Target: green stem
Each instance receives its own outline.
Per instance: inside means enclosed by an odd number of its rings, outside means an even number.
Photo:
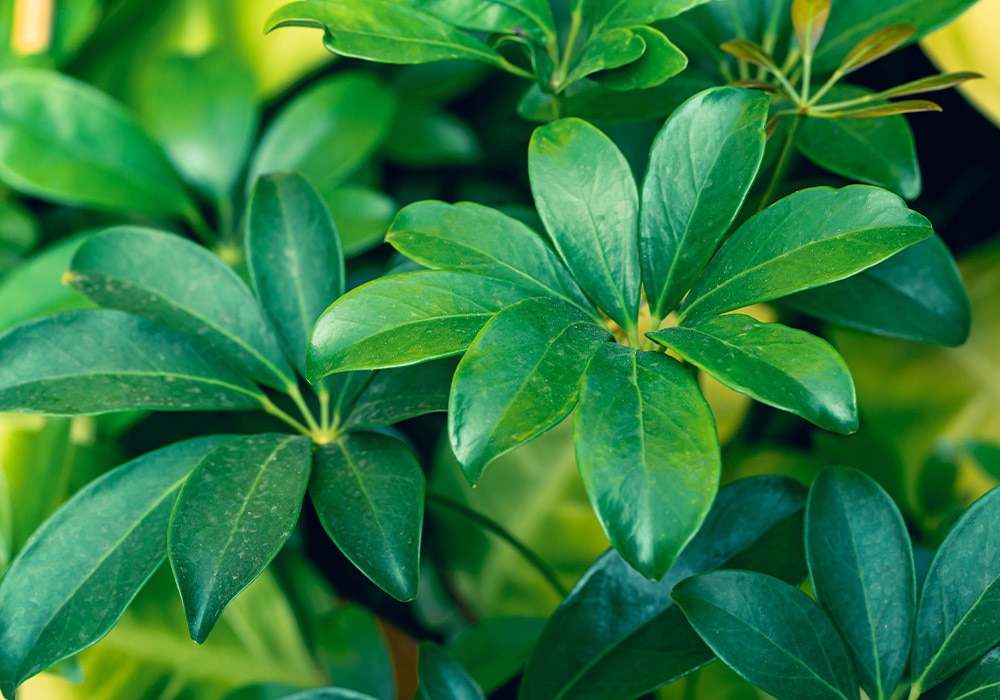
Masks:
[[[531,80],[535,79],[535,74],[519,67],[505,59],[500,59],[500,66],[505,70],[511,74]]]
[[[789,132],[781,153],[775,167],[773,175],[769,184],[762,198],[757,211],[761,211],[768,205],[776,190],[787,164],[793,149],[795,137],[797,133],[798,127],[803,118],[799,115],[795,115],[793,119]]]
[[[299,410],[305,420],[310,432],[314,435],[321,433],[323,429],[316,421],[297,384],[290,384],[285,388],[288,394]]]
[[[563,599],[568,595],[568,591],[561,582],[555,570],[542,558],[519,540],[503,526],[490,518],[464,505],[444,496],[433,493],[427,493],[427,502],[443,507],[474,522],[503,540],[520,553],[524,559],[528,561]]]
[[[838,71],[835,71],[819,90],[809,99],[808,104],[810,106],[815,105],[844,75]]]
[[[571,15],[571,25],[562,58],[556,72],[554,88],[556,92],[560,91],[567,76],[570,62],[575,50],[583,20],[582,12],[578,10],[574,10]]]
[[[320,408],[320,423],[321,427],[324,432],[330,429],[330,394],[323,380],[321,380],[316,391],[319,400]]]
[[[314,435],[310,429],[278,407],[266,397],[259,399],[265,412],[281,420],[300,433],[307,436]]]
[[[910,691],[908,696],[908,700],[915,700],[921,695],[921,690],[918,683],[915,685],[911,686]]]

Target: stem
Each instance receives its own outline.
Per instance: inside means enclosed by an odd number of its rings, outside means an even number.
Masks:
[[[323,431],[327,431],[330,427],[330,393],[322,379],[319,384],[316,392],[319,400],[320,408],[320,424]]]
[[[811,85],[811,73],[812,51],[811,50],[803,52],[803,57],[802,96],[802,102],[808,104]]]
[[[512,74],[531,80],[535,80],[535,75],[531,72],[525,70],[502,58],[499,63],[503,69]]]
[[[844,75],[838,71],[835,71],[827,81],[812,97],[808,102],[809,106],[816,104]]]
[[[571,14],[571,24],[569,33],[561,61],[557,69],[554,90],[559,92],[568,73],[570,60],[572,58],[582,25],[582,14],[577,8]]]
[[[762,211],[769,203],[781,179],[784,170],[790,157],[798,127],[802,119],[801,115],[795,115],[793,119],[788,135],[777,163],[771,180],[762,198],[757,211]]]
[[[278,407],[265,396],[260,401],[265,411],[269,414],[281,420],[300,433],[307,436],[312,436],[313,434],[311,430]]]
[[[223,240],[231,238],[235,240],[239,238],[236,234],[234,227],[234,215],[232,203],[228,196],[223,195],[217,200],[218,228],[221,236]]]
[[[464,505],[444,496],[429,492],[426,497],[428,502],[448,509],[474,522],[505,541],[522,555],[538,572],[563,599],[568,595],[568,591],[560,581],[558,575],[552,567],[536,553],[519,540],[503,526],[490,518]]]
[[[910,691],[908,696],[908,700],[915,700],[920,696],[921,692],[919,684],[911,686]]]
[[[315,435],[322,432],[322,428],[316,421],[299,388],[297,384],[289,384],[286,388],[287,393],[293,401],[305,420],[310,432]]]

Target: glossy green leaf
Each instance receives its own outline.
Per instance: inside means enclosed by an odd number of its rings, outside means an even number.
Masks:
[[[379,191],[362,186],[346,185],[323,195],[324,199],[334,219],[345,257],[349,258],[365,252],[382,243],[388,229],[398,211],[398,205],[393,198]]]
[[[295,173],[264,175],[255,185],[247,213],[246,236],[247,259],[255,291],[270,320],[276,329],[287,356],[292,359],[297,369],[304,375],[306,352],[310,333],[321,313],[345,291],[344,259],[335,225],[326,206],[306,179]]]
[[[294,374],[251,291],[238,275],[216,255],[204,247],[173,234],[143,228],[123,226],[105,230],[87,240],[74,256],[66,281],[102,306],[126,311],[198,339],[198,344],[212,354],[218,354],[237,368],[249,373],[259,382],[281,389],[294,382]]]
[[[1000,642],[1000,632],[995,623],[1000,611],[1000,557],[996,551],[999,538],[994,536],[1000,524],[1000,489],[994,489],[970,506],[954,526],[938,551],[925,578],[918,608],[912,658],[914,685],[923,690],[931,688],[968,664]]]
[[[93,303],[74,289],[61,283],[61,278],[79,248],[89,235],[85,233],[69,237],[52,244],[19,264],[0,278],[0,330],[6,330],[20,323],[42,315],[63,311],[94,307]]]
[[[602,85],[613,90],[625,91],[651,88],[659,85],[683,71],[689,65],[686,55],[672,43],[657,29],[647,26],[630,27],[633,33],[642,39],[645,49],[641,57],[628,65],[599,72],[591,77]]]
[[[854,662],[861,686],[871,699],[891,698],[903,674],[908,659],[916,607],[916,583],[912,549],[908,532],[897,507],[881,487],[862,472],[842,467],[827,469],[818,476],[811,487],[806,515],[805,540],[811,582],[816,598],[838,629]]]
[[[805,578],[806,566],[802,546],[802,514],[806,499],[805,487],[791,478],[771,475],[740,480],[722,488],[696,537],[687,545],[662,581],[653,583],[627,565],[613,549],[596,561],[548,621],[526,669],[521,690],[521,700],[610,700],[626,697],[637,697],[710,662],[713,656],[668,596],[675,584],[691,575],[718,568],[744,568],[767,573],[794,584]]]
[[[28,322],[0,335],[0,410],[33,413],[68,414],[93,414],[129,409],[196,410],[260,408],[267,399],[246,376],[238,374],[219,358],[203,353],[189,337],[120,311],[94,310],[67,312]]]
[[[281,111],[263,135],[249,170],[248,187],[254,184],[260,175],[294,170],[303,175],[322,193],[332,190],[361,165],[388,136],[396,115],[396,96],[372,74],[361,72],[343,72],[321,81],[300,94]]]
[[[607,28],[626,26],[643,25],[673,17],[709,0],[583,0],[584,10],[594,33]]]
[[[459,27],[482,32],[499,32],[510,34],[520,32],[529,32],[538,39],[544,40],[547,35],[555,34],[555,25],[547,0],[493,0],[486,2],[479,0],[405,0],[411,5]]]
[[[969,336],[971,320],[970,301],[956,263],[944,242],[936,235],[904,250],[885,261],[845,280],[787,297],[782,302],[797,310],[835,324],[879,334],[951,346],[961,345]]]
[[[204,642],[228,603],[262,573],[287,540],[296,524],[309,480],[312,445],[307,437],[272,433],[242,437],[222,445],[205,457],[191,474],[181,490],[171,516],[168,537],[168,553],[184,606],[192,639],[199,643]]]
[[[463,351],[490,317],[506,306],[534,295],[531,290],[502,280],[484,277],[473,273],[429,270],[410,272],[380,278],[353,290],[334,303],[319,319],[311,337],[307,365],[310,379],[316,379],[332,372],[400,366],[457,354]]]
[[[618,68],[634,62],[644,54],[646,47],[643,38],[628,28],[621,27],[609,30],[595,36],[586,43],[577,57],[565,80],[568,84],[602,70]]]
[[[425,486],[423,472],[412,453],[400,442],[385,435],[370,433],[352,433],[315,450],[310,496],[325,530],[341,551],[378,586],[399,600],[411,600],[416,596]]]
[[[540,235],[530,229],[523,223],[496,210],[473,203],[448,204],[435,201],[423,201],[404,208],[393,223],[385,239],[400,252],[426,267],[466,271],[505,280],[536,290],[544,295],[561,298],[591,311],[592,306],[557,256]]]
[[[344,427],[353,429],[386,426],[424,414],[447,411],[451,382],[457,362],[453,357],[404,367],[380,370],[368,381],[351,406],[344,422]]]
[[[147,454],[113,470],[84,488],[46,521],[10,567],[0,583],[0,617],[5,621],[0,631],[0,690],[9,698],[20,683],[59,660],[86,648],[108,633],[138,591],[165,558],[168,521],[177,493],[189,473],[206,454],[232,437],[212,436],[178,443]]]
[[[766,404],[795,413],[823,428],[842,433],[853,433],[859,427],[854,386],[849,369],[843,359],[829,343],[813,334],[776,323],[762,323],[749,316],[738,314],[705,317],[684,325],[651,332],[648,336],[702,369],[727,386]]]
[[[389,0],[309,0],[285,5],[272,14],[267,24],[267,32],[283,26],[299,26],[316,27],[325,30],[324,43],[329,50],[339,55],[379,62],[402,64],[415,64],[454,59],[474,61],[501,67],[505,64],[503,58],[486,43],[461,31],[435,16]]]
[[[959,682],[948,696],[948,700],[997,700],[1000,696],[1000,649],[995,648],[985,655],[981,661],[962,676]]]
[[[529,173],[536,206],[555,247],[587,295],[622,328],[635,329],[641,281],[638,246],[638,193],[627,161],[611,140],[595,127],[578,119],[563,119],[534,131],[529,148]]]
[[[681,318],[722,312],[781,297],[843,279],[872,266],[933,234],[930,223],[922,216],[908,209],[899,197],[887,191],[867,186],[856,185],[836,190],[825,186],[802,190],[779,201],[751,218],[732,234],[715,256],[681,307]]]
[[[485,695],[464,669],[445,651],[431,642],[424,642],[419,645],[418,658],[418,673],[419,683],[418,700],[485,700]]]
[[[580,380],[591,358],[604,345],[613,341],[613,336],[582,311],[560,300],[535,298],[520,302],[501,311],[486,324],[467,349],[455,373],[449,404],[449,433],[453,450],[470,482],[475,485],[489,462],[552,428],[567,416],[577,402]]]
[[[707,264],[741,207],[761,163],[765,145],[764,122],[767,117],[769,97],[761,92],[728,87],[722,87],[699,93],[676,110],[661,130],[653,144],[642,192],[641,241],[643,280],[652,315],[661,318],[673,310]]]
[[[579,468],[592,503],[612,544],[627,562],[648,578],[660,579],[700,526],[715,496],[719,481],[720,457],[714,419],[696,382],[675,360],[659,353],[642,352],[615,344],[605,344],[594,357],[584,375],[579,404],[574,419],[574,440]]]
[[[285,697],[283,700],[380,700],[368,695],[350,690],[338,688],[326,688],[306,691]]]
[[[808,118],[803,121],[795,143],[800,152],[818,165],[847,178],[887,188],[908,199],[915,199],[921,192],[921,176],[912,132],[906,119],[899,114],[881,118],[861,119],[836,119]],[[867,90],[846,85],[832,89],[824,102],[836,102],[872,94]]]
[[[196,219],[200,216],[163,153],[149,138],[125,108],[94,88],[56,72],[20,69],[4,72],[0,79],[0,179],[24,193],[62,203],[112,211],[152,215],[181,215]]]
[[[830,14],[831,0],[792,0],[792,17],[793,29],[799,46],[803,53],[810,55],[814,53],[816,48],[820,41]]]
[[[399,115],[385,143],[384,153],[393,161],[410,167],[425,167],[474,163],[482,158],[482,149],[475,131],[462,119],[432,103],[413,100],[407,102],[405,112]]]
[[[254,76],[247,65],[233,53],[220,48],[197,56],[169,54],[150,62],[143,79],[137,83],[137,107],[142,122],[163,146],[177,170],[195,187],[217,201],[224,201],[230,194],[249,154],[256,132],[259,117]]]
[[[815,602],[798,588],[768,576],[748,571],[724,570],[694,576],[681,582],[673,589],[672,598],[704,640],[723,661],[751,683],[780,700],[857,700],[859,695],[850,657],[835,627]]]
[[[448,643],[448,652],[463,667],[482,689],[487,694],[494,692],[512,679],[522,668],[533,648],[545,624],[545,620],[537,617],[517,616],[504,616],[480,620],[465,628]]]
[[[379,628],[377,620],[373,614],[363,607],[356,605],[344,605],[317,619],[313,636],[313,643],[317,660],[333,685],[365,693],[379,700],[395,700],[396,696],[392,659],[386,640]]]

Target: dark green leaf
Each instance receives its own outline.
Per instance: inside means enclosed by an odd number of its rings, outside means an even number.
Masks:
[[[247,258],[255,291],[268,316],[275,327],[287,355],[304,376],[309,335],[321,313],[344,292],[344,260],[335,226],[326,206],[306,179],[295,173],[264,175],[255,185],[247,213],[246,236]]]
[[[377,620],[371,612],[359,605],[345,605],[325,615],[317,621],[313,642],[317,659],[332,684],[366,693],[380,700],[395,700],[396,696],[392,659],[386,640],[379,628]]]
[[[762,323],[744,314],[704,317],[684,325],[649,333],[649,337],[674,351],[684,359],[699,367],[727,386],[766,404],[794,413],[826,429],[842,433],[857,431],[858,419],[854,384],[848,367],[837,351],[825,340],[806,332],[775,323]]]
[[[529,173],[536,206],[555,247],[589,297],[620,326],[628,330],[635,329],[641,282],[637,234],[638,220],[638,193],[627,161],[611,140],[595,127],[578,119],[563,119],[534,131],[529,148]]]
[[[398,210],[397,202],[384,193],[365,187],[353,185],[346,185],[324,195],[324,199],[334,219],[345,257],[353,257],[373,248],[382,242],[390,225]]]
[[[354,429],[365,427],[387,426],[420,415],[447,410],[451,382],[457,362],[453,357],[414,365],[377,371],[354,401],[343,427]]]
[[[643,38],[628,28],[621,27],[602,32],[588,41],[580,52],[564,83],[569,84],[598,71],[618,68],[633,63],[643,55],[646,47]]]
[[[971,318],[970,302],[956,263],[944,242],[936,235],[904,250],[881,263],[845,280],[788,297],[782,301],[797,310],[833,323],[878,334],[952,346],[963,344],[969,335]]]
[[[351,690],[336,688],[326,688],[322,689],[310,690],[285,697],[281,700],[381,700],[371,696]]]
[[[737,481],[721,489],[698,534],[689,543],[661,582],[651,582],[626,564],[612,549],[592,566],[546,624],[524,675],[521,700],[610,700],[627,697],[637,697],[710,662],[713,656],[668,596],[672,588],[683,578],[712,569],[736,567],[761,571],[795,584],[805,578],[806,566],[802,549],[802,513],[806,498],[805,488],[798,481],[782,476],[765,476]]]
[[[896,24],[879,29],[863,39],[851,49],[838,68],[839,73],[846,74],[883,57],[891,53],[911,39],[917,31],[917,27],[911,24]]]
[[[168,549],[171,565],[181,594],[192,640],[203,643],[228,603],[258,577],[282,547],[296,525],[309,478],[312,445],[307,437],[281,434],[264,434],[244,437],[222,445],[206,456],[193,471],[180,492],[170,519]]]
[[[592,25],[592,34],[604,29],[615,27],[643,25],[675,16],[691,8],[704,3],[709,0],[583,0],[583,8],[588,20]]]
[[[696,382],[675,360],[658,353],[638,351],[615,344],[605,344],[593,358],[584,376],[579,404],[574,421],[574,443],[579,467],[592,503],[612,544],[627,562],[648,578],[660,579],[702,523],[716,493],[720,467],[719,446],[712,414]]]
[[[837,190],[822,186],[800,191],[779,201],[751,218],[732,234],[712,260],[681,308],[681,318],[723,312],[820,286],[851,276],[932,235],[933,231],[926,218],[906,208],[904,201],[887,191],[868,186],[856,185]]]
[[[580,380],[592,356],[605,344],[613,340],[613,336],[584,313],[563,301],[545,298],[535,298],[520,302],[501,311],[486,324],[468,348],[455,373],[449,404],[449,432],[453,451],[471,484],[478,482],[487,464],[501,455],[541,435],[565,418],[577,402]]]
[[[66,204],[148,215],[181,215],[196,219],[200,216],[162,152],[123,107],[92,87],[56,72],[21,69],[4,72],[0,80],[0,179],[20,191]]]
[[[1000,613],[1000,555],[997,551],[997,544],[1000,540],[1000,489],[994,489],[970,506],[954,526],[938,551],[925,578],[917,614],[916,631],[912,657],[914,684],[922,691],[931,688],[962,668],[1000,642],[1000,631],[995,622]]]
[[[267,399],[246,377],[234,372],[224,361],[201,352],[190,338],[135,316],[110,310],[65,312],[22,324],[0,336],[0,410],[32,413],[91,414],[138,408],[171,410],[258,409]]]
[[[400,366],[457,354],[464,350],[489,318],[502,308],[533,295],[532,290],[501,280],[464,272],[422,270],[380,278],[353,290],[334,303],[319,319],[311,337],[307,365],[310,379],[316,379],[332,372]]]
[[[761,163],[765,144],[764,123],[768,113],[769,97],[761,92],[727,87],[702,92],[689,100],[674,112],[654,141],[642,194],[641,238],[643,282],[653,315],[661,318],[674,309],[708,262],[739,211]]]
[[[628,65],[600,72],[591,77],[602,85],[613,90],[626,91],[651,88],[659,85],[683,71],[688,63],[687,57],[657,29],[647,26],[630,27],[632,32],[642,39],[646,48],[641,57]]]
[[[745,571],[727,570],[698,575],[680,582],[673,590],[671,596],[704,640],[723,661],[751,683],[780,700],[857,700],[858,692],[850,657],[835,627],[811,598],[793,586],[765,575]]]
[[[870,698],[891,698],[904,672],[908,658],[916,606],[916,582],[911,544],[903,519],[892,500],[878,484],[861,472],[846,468],[830,468],[821,473],[811,487],[806,516],[805,539],[811,582],[816,598],[838,629],[854,662],[861,685]]]
[[[793,29],[799,46],[803,53],[809,55],[813,54],[822,36],[830,14],[831,0],[793,0],[792,7],[792,17]]]
[[[463,119],[431,103],[412,100],[406,104],[406,110],[398,116],[385,144],[385,155],[395,162],[412,167],[423,167],[474,163],[482,157],[482,149],[475,132]]]
[[[964,674],[958,684],[948,696],[948,700],[1000,700],[1000,649],[994,648],[981,661]]]
[[[522,668],[533,648],[545,624],[545,620],[537,617],[507,616],[481,620],[467,627],[449,642],[448,651],[487,694],[492,693],[511,680]]]
[[[0,690],[9,698],[18,684],[59,660],[88,647],[108,633],[138,591],[165,558],[168,521],[177,493],[187,476],[204,456],[233,437],[213,436],[183,442],[152,452],[115,469],[85,487],[45,522],[14,562],[0,583],[0,619],[5,620],[0,632]]]
[[[419,700],[486,700],[483,692],[463,668],[442,649],[433,643],[424,642],[419,645],[418,658]]]
[[[294,382],[294,372],[283,355],[277,340],[251,291],[238,275],[217,256],[206,248],[173,234],[142,228],[124,226],[105,230],[87,240],[74,256],[66,281],[102,306],[127,311],[198,339],[198,343],[213,355],[217,353],[236,367],[247,372],[260,382],[276,388],[284,388]]]
[[[309,489],[312,500],[324,529],[342,552],[367,576],[382,589],[399,600],[410,600],[416,595],[425,485],[424,476],[414,456],[401,442],[381,434],[367,433],[351,433],[330,444],[320,446],[315,453],[312,479]]]

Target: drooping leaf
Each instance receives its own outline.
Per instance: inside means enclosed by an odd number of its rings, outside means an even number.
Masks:
[[[465,628],[448,643],[448,652],[469,674],[487,694],[494,692],[514,677],[522,668],[533,648],[545,624],[545,620],[537,617],[517,616],[506,616],[483,619]]]
[[[276,388],[283,388],[294,382],[294,374],[250,289],[228,265],[206,248],[173,234],[143,228],[122,226],[103,231],[88,239],[74,255],[66,281],[102,306],[129,312],[198,339],[198,344],[211,354],[218,354],[260,382]]]
[[[701,4],[709,0],[583,0],[583,9],[589,22],[592,26],[591,32],[595,33],[604,29],[616,27],[644,25],[673,17]]]
[[[264,175],[255,185],[247,214],[246,237],[247,258],[255,291],[275,328],[287,355],[303,375],[310,332],[323,311],[344,292],[344,260],[335,226],[326,206],[306,179],[295,173]]]
[[[529,173],[536,206],[556,249],[588,296],[622,328],[635,328],[641,281],[637,235],[638,219],[638,194],[628,163],[612,141],[598,129],[578,119],[563,119],[534,131],[529,148]]]
[[[781,297],[849,277],[932,235],[933,231],[926,218],[906,208],[904,201],[887,191],[868,186],[856,185],[840,189],[821,187],[802,190],[777,202],[751,218],[732,234],[712,260],[681,307],[681,318],[722,312]]]
[[[382,242],[391,223],[398,210],[398,205],[392,197],[376,190],[361,186],[345,185],[325,194],[324,199],[334,219],[345,257],[353,257],[375,247]]]
[[[534,295],[532,290],[501,280],[466,272],[424,270],[383,277],[354,289],[334,303],[319,319],[312,333],[307,359],[307,370],[310,380],[338,371],[402,366],[456,354],[465,349],[488,319],[503,307]]]
[[[764,122],[767,117],[769,97],[761,92],[724,87],[698,93],[674,112],[654,141],[642,193],[641,240],[643,282],[653,315],[662,318],[674,308],[706,265],[740,209],[760,165],[764,150]]]
[[[0,583],[0,636],[3,652],[0,656],[0,689],[8,698],[22,681],[60,660],[87,647],[108,633],[138,591],[166,557],[167,523],[178,491],[191,470],[207,454],[233,437],[213,436],[185,441],[147,454],[109,472],[83,489],[46,521],[10,567]]]
[[[200,216],[160,148],[153,143],[125,108],[94,88],[56,72],[39,70],[19,69],[4,72],[0,80],[0,179],[24,193],[66,204],[149,215],[179,215],[196,219]]]
[[[916,607],[916,583],[911,543],[903,520],[893,501],[878,484],[861,472],[845,468],[830,468],[821,473],[811,487],[806,515],[805,540],[811,582],[816,598],[838,629],[854,662],[860,684],[870,698],[890,698],[902,676],[908,659]]]
[[[793,0],[792,7],[792,17],[793,29],[799,46],[803,53],[810,55],[814,53],[823,33],[830,14],[831,0]]]
[[[310,441],[307,437],[273,433],[243,437],[220,446],[205,457],[191,474],[181,490],[171,516],[168,535],[168,553],[184,606],[192,639],[199,643],[204,642],[228,603],[259,576],[282,547],[296,525],[309,478],[311,455]]]
[[[627,91],[654,88],[682,72],[688,65],[687,56],[679,49],[660,31],[650,26],[630,27],[633,33],[642,39],[646,48],[641,57],[632,63],[600,72],[590,77],[605,87],[618,91]]]
[[[857,43],[845,57],[838,68],[839,73],[846,74],[877,60],[891,53],[911,39],[917,31],[917,27],[911,24],[904,23],[887,26],[874,32]]]
[[[574,441],[579,467],[592,503],[612,544],[627,562],[648,578],[660,580],[702,523],[717,491],[720,466],[719,445],[711,412],[694,379],[675,360],[658,353],[638,351],[609,342],[594,357],[584,375],[579,403],[574,420]]]
[[[352,604],[340,607],[316,620],[313,642],[317,659],[332,684],[368,694],[379,700],[396,700],[396,687],[390,650],[374,615],[362,606]]]
[[[483,692],[462,667],[445,651],[431,642],[420,643],[418,654],[418,676],[420,684],[418,695],[419,700],[486,700]]]
[[[238,374],[220,359],[203,353],[189,337],[120,311],[93,310],[61,313],[17,326],[0,337],[0,410],[33,413],[68,414],[90,414],[140,408],[172,410],[258,409],[267,399],[246,376]]]
[[[600,558],[583,577],[546,624],[525,672],[521,693],[522,700],[610,700],[623,697],[637,697],[710,662],[713,656],[668,596],[676,583],[691,575],[718,568],[741,568],[764,572],[796,585],[806,576],[806,565],[802,547],[802,514],[806,498],[805,488],[799,482],[784,476],[764,476],[737,481],[721,489],[698,534],[687,545],[662,581],[653,583],[627,565],[613,549]]]
[[[843,359],[829,343],[813,334],[776,323],[762,323],[749,316],[738,314],[705,317],[684,325],[649,333],[648,337],[673,350],[684,359],[701,368],[727,386],[769,405],[795,413],[823,428],[842,433],[857,431],[858,421],[855,391],[850,371]]]
[[[410,600],[416,595],[425,485],[423,473],[413,454],[399,441],[381,434],[359,432],[349,434],[316,450],[309,492],[324,529],[345,556],[378,586],[399,600]]]
[[[469,346],[455,373],[449,404],[449,433],[453,450],[470,482],[475,485],[489,461],[533,439],[559,423],[576,405],[581,378],[592,356],[614,337],[606,330],[596,325],[588,315],[563,301],[545,298],[535,298],[520,302],[501,311],[486,324]]]
[[[442,412],[448,409],[448,399],[452,380],[457,362],[455,358],[445,358],[415,365],[377,371],[354,400],[344,422],[344,427],[353,429],[393,425],[398,422],[431,412]]]
[[[1000,649],[994,648],[982,658],[980,662],[974,666],[965,673],[949,695],[947,700],[997,700],[1000,696]]]
[[[591,39],[585,44],[565,79],[565,83],[569,84],[599,71],[618,68],[635,62],[644,54],[646,46],[643,38],[628,28],[621,27],[602,32]]]

